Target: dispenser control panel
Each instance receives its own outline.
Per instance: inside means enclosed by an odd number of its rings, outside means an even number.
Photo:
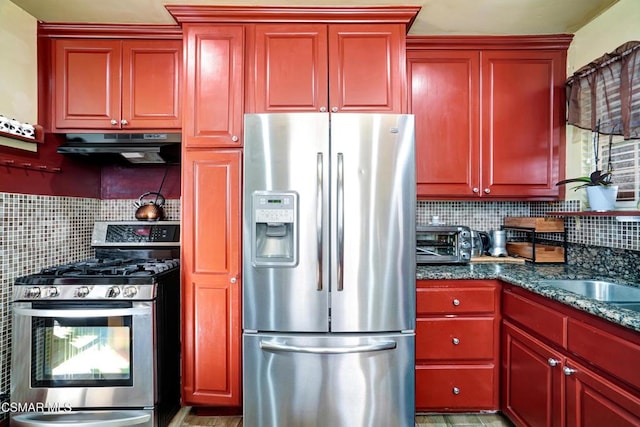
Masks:
[[[294,195],[290,195],[280,195],[276,197],[267,195],[257,197],[257,203],[258,205],[255,210],[255,222],[270,223],[294,223],[295,203]]]
[[[294,192],[270,191],[256,191],[252,196],[252,260],[255,267],[292,267],[298,264],[298,194]]]

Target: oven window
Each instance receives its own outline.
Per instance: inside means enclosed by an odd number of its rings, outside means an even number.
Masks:
[[[132,386],[132,329],[131,316],[117,316],[115,317],[83,318],[48,318],[34,317],[32,321],[32,387],[75,387],[98,386]]]
[[[456,233],[451,234],[439,233],[420,233],[417,237],[417,255],[444,256],[454,257],[458,255],[457,237]]]

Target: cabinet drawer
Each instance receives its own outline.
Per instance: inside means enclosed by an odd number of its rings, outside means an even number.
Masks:
[[[417,314],[457,314],[480,313],[495,313],[497,301],[495,287],[461,287],[449,288],[435,287],[431,288],[427,287],[419,287],[417,290]]]
[[[467,366],[433,367],[417,366],[416,371],[416,410],[474,409],[498,410],[494,392],[497,388],[495,370],[494,365],[485,365],[483,366]]]
[[[416,327],[416,360],[466,360],[493,359],[496,330],[496,320],[490,316],[486,318],[466,318],[418,319]]]
[[[640,353],[640,345],[574,319],[569,319],[568,326],[567,346],[568,350],[635,387],[640,388]]]
[[[532,301],[528,300],[513,293],[507,291],[503,293],[502,308],[502,313],[504,318],[508,318],[518,323],[524,327],[538,334],[557,345],[564,346],[565,328],[566,316]]]

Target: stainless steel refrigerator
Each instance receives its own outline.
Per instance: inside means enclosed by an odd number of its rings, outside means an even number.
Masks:
[[[414,426],[415,270],[415,189],[414,120],[412,115],[342,113],[246,114],[245,118],[245,139],[243,217],[243,383],[244,426],[252,427],[321,427]]]

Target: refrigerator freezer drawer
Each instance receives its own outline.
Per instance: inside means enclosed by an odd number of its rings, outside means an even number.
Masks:
[[[254,427],[304,427],[309,426],[358,427],[390,426],[413,427],[415,422],[414,397],[414,333],[398,333],[394,334],[346,334],[337,336],[326,334],[243,334],[244,358],[244,425]]]

